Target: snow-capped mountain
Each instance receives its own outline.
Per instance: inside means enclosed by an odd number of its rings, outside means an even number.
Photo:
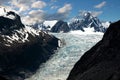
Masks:
[[[100,20],[96,17],[94,17],[91,13],[86,11],[87,12],[85,12],[79,17],[74,18],[70,23],[69,25],[72,31],[73,30],[80,30],[84,32],[86,28],[93,28],[93,32],[105,32],[106,30],[106,29],[103,25],[105,24],[102,24]]]
[[[104,33],[109,26],[110,24],[110,22],[106,21],[107,22],[103,21],[105,22],[99,20],[97,17],[93,16],[93,14],[91,12],[87,11],[86,11],[80,15],[73,18],[72,18],[70,22],[66,22],[61,20],[57,20],[45,21],[42,23],[37,23],[34,25],[33,26],[33,27],[44,31],[48,31],[56,33],[63,32],[76,31],[76,30],[78,31],[79,30],[83,32],[100,32]]]
[[[0,17],[0,76],[2,76],[9,80],[23,80],[28,77],[29,77],[36,72],[36,71],[43,62],[47,61],[50,57],[50,56],[54,54],[54,50],[58,50],[57,49],[59,46],[59,39],[42,31],[41,32],[38,28],[37,30],[29,26],[25,26],[22,22],[20,16],[14,12],[11,11],[7,12],[4,11],[2,15]]]
[[[48,20],[50,21],[45,21],[42,23],[37,23],[33,25],[29,25],[35,29],[41,30],[44,31],[51,31],[52,27],[59,21],[56,20]]]

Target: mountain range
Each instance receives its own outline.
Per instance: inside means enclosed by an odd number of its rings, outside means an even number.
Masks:
[[[86,31],[87,28],[93,32],[102,32],[104,33],[109,26],[111,22],[107,21],[103,21],[105,22],[99,20],[98,18],[93,16],[91,12],[85,11],[87,12],[83,12],[85,13],[79,16],[77,16],[70,20],[70,22],[66,22],[61,20],[57,20],[45,21],[43,23],[39,24],[35,24],[34,27],[35,28],[39,28],[37,29],[53,32],[58,32],[56,33],[63,32],[68,32],[72,31],[79,30],[83,32],[87,32]]]

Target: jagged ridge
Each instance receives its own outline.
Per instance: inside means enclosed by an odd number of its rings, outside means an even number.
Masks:
[[[88,11],[84,12],[84,14],[82,15],[82,19],[80,16],[80,20],[78,16],[77,19],[75,19],[72,21],[71,22],[69,25],[72,31],[73,30],[80,30],[84,32],[86,30],[83,28],[94,28],[94,32],[105,32],[106,30],[99,19],[97,17],[91,16],[93,15],[89,12]]]

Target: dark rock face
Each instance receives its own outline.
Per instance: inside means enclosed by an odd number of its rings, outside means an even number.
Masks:
[[[19,29],[24,27],[24,25],[22,23],[19,15],[11,11],[7,13],[6,16],[13,15],[11,16],[15,16],[15,19],[11,19],[6,17],[0,16],[0,30],[2,34],[8,34],[12,32],[14,30]]]
[[[61,21],[62,20],[59,21],[52,27],[51,32],[58,32],[56,33],[63,32],[69,32],[70,30],[69,26],[68,26],[67,22]]]
[[[35,31],[35,30],[32,31],[32,28],[26,27],[21,23],[20,17],[15,18],[14,20],[4,17],[1,16],[0,19],[0,38],[0,75],[0,80],[2,80],[2,76],[3,77],[4,77],[9,80],[24,80],[24,79],[29,77],[34,74],[41,64],[45,62],[49,59],[52,54],[54,54],[54,50],[57,50],[58,44],[58,39],[55,37],[51,35],[47,34],[43,32],[39,32],[36,36]],[[14,13],[10,12],[7,15],[12,14],[14,15]],[[16,13],[15,14],[15,15],[19,16]],[[31,29],[31,33],[30,31]],[[5,32],[6,30],[6,34]],[[3,79],[4,80],[4,78]]]
[[[7,79],[1,76],[0,75],[0,80],[7,80]]]
[[[23,80],[25,78],[30,77],[31,74],[35,73],[36,70],[39,69],[40,64],[43,63],[49,59],[52,54],[54,54],[54,50],[56,50],[58,46],[58,39],[53,36],[47,35],[43,36],[45,37],[38,36],[40,37],[36,37],[30,36],[29,39],[30,37],[32,41],[28,42],[22,43],[21,44],[16,42],[15,44],[9,47],[2,45],[0,45],[0,74],[6,77],[6,75],[8,79],[11,80],[11,79],[15,80],[19,80],[18,77],[20,77],[20,80]]]
[[[88,28],[89,27],[94,28],[94,32],[105,32],[106,30],[102,25],[102,24],[98,18],[93,16],[92,15],[90,12],[85,12],[83,16],[82,14],[82,19],[79,20],[78,18],[77,20],[70,23],[69,25],[72,31],[73,30],[80,30],[84,32],[84,28]]]
[[[102,40],[100,41],[88,51],[87,51],[75,65],[73,69],[71,71],[69,76],[67,80],[120,80],[120,21],[117,22],[113,23],[109,26],[109,27],[104,35]]]

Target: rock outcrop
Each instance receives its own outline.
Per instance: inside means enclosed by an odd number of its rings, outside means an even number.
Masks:
[[[9,12],[8,13],[7,11],[6,16],[11,16],[9,15],[14,16],[14,19],[11,19],[7,17],[1,16],[0,17],[0,33],[3,34],[10,34],[13,30],[18,29],[24,28],[25,27],[22,23],[19,15],[11,11]]]
[[[73,69],[72,69],[68,78],[66,79],[69,80],[120,80],[120,21],[114,23],[112,23],[107,30],[104,35],[101,41],[100,41],[88,51],[87,51],[75,65]]]
[[[61,20],[59,21],[51,28],[51,32],[59,33],[60,32],[69,32],[70,30],[69,26],[68,26],[67,22],[65,22]]]
[[[46,32],[38,31],[28,26],[24,26],[21,21],[20,18],[20,16],[13,12],[8,12],[6,15],[6,16],[11,15],[15,16],[14,20],[4,16],[0,16],[0,77],[1,80],[3,76],[4,77],[9,80],[24,80],[24,79],[29,77],[35,73],[36,71],[40,66],[40,65],[48,60],[53,53],[54,55],[54,50],[56,50],[58,46],[58,41],[59,39],[51,35],[44,33]]]

